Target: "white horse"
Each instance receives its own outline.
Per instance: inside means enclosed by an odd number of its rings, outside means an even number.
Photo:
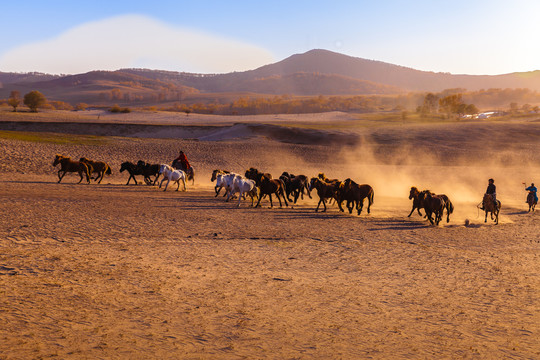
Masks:
[[[170,181],[176,182],[178,186],[176,190],[178,192],[180,184],[180,179],[183,183],[183,191],[186,191],[186,173],[181,170],[176,170],[170,166],[166,164],[162,164],[160,167],[159,174],[163,174],[163,178],[159,185],[160,189],[162,184],[166,179],[167,181],[164,191],[166,191]]]
[[[251,198],[251,206],[253,207],[255,197],[258,198],[259,194],[259,189],[256,185],[254,180],[247,179],[239,175],[234,177],[232,188],[227,199],[228,202],[230,196],[234,195],[237,192],[239,192],[238,202],[237,207],[239,207],[241,199],[244,198],[247,193]]]
[[[230,201],[229,200],[232,195],[231,192],[233,187],[234,179],[237,177],[241,177],[241,175],[234,173],[230,173],[228,174],[218,175],[216,181],[216,185],[219,185],[218,184],[225,189],[227,197],[226,201]]]

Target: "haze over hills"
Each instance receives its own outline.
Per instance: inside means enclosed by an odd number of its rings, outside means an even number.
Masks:
[[[70,102],[85,102],[93,104],[103,102],[139,101],[141,103],[157,103],[171,101],[182,101],[188,96],[218,93],[244,93],[274,95],[286,94],[300,96],[335,95],[370,95],[397,94],[409,92],[435,92],[453,88],[463,88],[470,91],[474,90],[494,88],[528,88],[532,90],[540,90],[540,71],[506,74],[493,76],[487,75],[457,75],[422,71],[378,61],[353,57],[325,50],[312,50],[305,53],[293,55],[279,62],[248,71],[223,74],[199,74],[143,69],[124,69],[112,72],[108,71],[94,71],[83,74],[65,76],[34,73],[27,74],[5,73],[0,72],[0,98],[7,98],[11,90],[18,90],[23,94],[32,90],[38,90],[44,93],[48,99]],[[114,89],[118,89],[117,96],[112,93]]]

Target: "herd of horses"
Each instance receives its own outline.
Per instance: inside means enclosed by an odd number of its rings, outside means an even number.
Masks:
[[[344,201],[350,214],[355,208],[359,216],[362,212],[364,201],[368,201],[367,213],[370,213],[370,208],[373,203],[374,193],[373,189],[370,185],[364,184],[360,185],[349,178],[343,181],[335,179],[328,179],[322,172],[316,177],[309,178],[305,175],[295,175],[284,171],[277,180],[271,174],[262,172],[255,168],[250,168],[242,175],[225,170],[218,169],[213,171],[211,181],[215,181],[215,196],[217,197],[222,189],[226,190],[223,196],[227,196],[226,202],[237,193],[239,194],[238,207],[240,203],[240,199],[246,192],[252,199],[252,206],[254,198],[258,198],[255,207],[259,207],[262,199],[267,196],[270,202],[270,207],[273,207],[272,194],[276,197],[281,207],[290,203],[296,204],[299,198],[303,200],[305,195],[312,199],[311,192],[316,191],[319,201],[315,211],[318,212],[322,203],[325,212],[327,208],[326,204],[333,201],[337,204],[340,211],[344,211],[342,205]]]
[[[251,206],[260,207],[261,201],[267,196],[273,208],[272,194],[276,197],[281,207],[290,203],[296,204],[299,199],[304,200],[304,195],[312,199],[311,193],[315,191],[319,199],[315,212],[318,212],[322,203],[324,213],[327,209],[327,204],[336,204],[340,211],[344,213],[343,202],[351,215],[354,209],[359,216],[367,199],[367,211],[368,215],[374,200],[374,190],[369,184],[359,184],[349,178],[342,181],[327,178],[324,173],[319,173],[317,177],[309,178],[305,175],[295,175],[284,171],[277,180],[269,173],[262,172],[252,167],[242,175],[225,170],[217,169],[212,172],[211,181],[216,183],[214,188],[216,198],[223,188],[227,202],[238,196],[238,208],[241,200],[249,196],[251,200]],[[181,181],[186,192],[186,182],[191,180],[194,185],[195,172],[193,168],[185,169],[179,169],[167,164],[150,164],[140,160],[136,163],[126,161],[121,164],[120,172],[126,171],[129,175],[127,185],[133,180],[135,184],[139,183],[134,176],[143,176],[144,183],[148,185],[156,185],[160,177],[159,189],[166,180],[165,192],[170,182],[176,183],[178,192]],[[431,224],[438,226],[446,210],[446,221],[450,222],[450,215],[454,212],[454,207],[448,196],[443,194],[435,194],[428,190],[421,191],[415,187],[411,187],[409,197],[414,202],[408,217],[416,210],[420,216],[427,218]],[[83,157],[76,161],[61,155],[56,155],[52,166],[61,165],[58,172],[59,184],[68,172],[78,173],[80,177],[79,184],[85,176],[89,184],[91,179],[99,183],[103,180],[104,176],[113,174],[111,168],[105,161],[94,161]],[[489,212],[493,221],[497,224],[501,205],[500,201],[494,202],[489,194],[485,194],[482,204],[482,208],[485,212],[485,223]],[[534,204],[529,203],[529,210],[534,209]],[[421,214],[420,209],[424,209],[425,215]]]

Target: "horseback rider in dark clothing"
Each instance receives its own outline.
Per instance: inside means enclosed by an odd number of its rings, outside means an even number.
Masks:
[[[486,194],[490,194],[494,203],[494,204],[496,208],[498,204],[496,198],[496,186],[494,185],[494,181],[491,177],[488,181],[488,186],[486,190]],[[481,210],[484,210],[484,207],[482,206]]]

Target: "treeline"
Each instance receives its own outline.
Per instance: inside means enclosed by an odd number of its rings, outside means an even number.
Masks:
[[[537,111],[540,104],[540,93],[529,89],[491,89],[469,92],[464,89],[450,89],[435,93],[412,93],[393,95],[326,96],[304,97],[285,95],[271,97],[262,95],[243,96],[231,101],[225,101],[224,99],[206,100],[212,98],[207,96],[195,103],[187,94],[175,91],[171,88],[154,94],[146,109],[192,113],[230,115],[282,114],[315,113],[334,111],[355,112],[403,111],[425,114],[473,114],[483,110],[496,110],[514,113],[532,111]],[[60,100],[49,101],[39,92],[40,96],[34,97],[35,100],[30,102],[32,111],[37,111],[37,108],[64,110],[83,110],[90,106],[82,102],[71,104]],[[105,100],[131,104],[132,94],[113,89],[107,95]],[[0,104],[12,105],[14,112],[23,101],[22,96],[16,91],[12,91],[9,99],[0,100]],[[37,101],[37,106],[31,105]],[[169,105],[159,105],[165,103]]]
[[[323,96],[303,98],[294,97],[285,95],[268,98],[264,97],[241,97],[229,103],[224,104],[215,102],[209,103],[197,103],[193,104],[177,103],[171,106],[160,108],[160,110],[207,114],[232,115],[277,114],[289,114],[316,113],[333,111],[354,112],[368,112],[390,110],[395,108],[402,100],[392,96],[356,96],[352,97],[336,96],[327,97]]]
[[[255,96],[247,97],[241,97],[229,103],[210,102],[206,103],[200,102],[191,104],[178,102],[170,106],[160,108],[160,110],[192,113],[234,115],[314,113],[334,111],[353,112],[400,111],[414,111],[425,114],[443,113],[449,116],[453,114],[476,114],[482,109],[495,109],[512,111],[529,109],[536,111],[540,100],[540,93],[527,89],[492,89],[469,92],[464,89],[449,89],[436,93],[412,93],[397,95],[330,96],[306,97],[297,97],[286,95],[270,97]]]

